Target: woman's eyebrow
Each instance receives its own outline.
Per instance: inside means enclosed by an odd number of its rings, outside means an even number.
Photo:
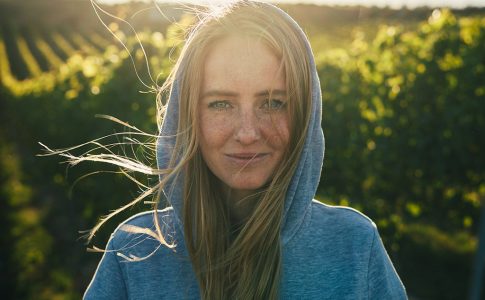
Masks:
[[[202,98],[207,97],[220,96],[224,96],[235,97],[239,95],[239,94],[234,92],[223,90],[210,90],[202,94]]]
[[[270,96],[268,95],[275,96],[286,96],[286,94],[287,94],[285,90],[274,89],[272,90],[267,90],[260,92],[259,92],[254,95],[259,97],[262,96]]]
[[[202,98],[209,97],[219,96],[219,97],[223,96],[230,97],[235,97],[239,96],[239,93],[234,92],[225,90],[210,90],[202,94]],[[266,90],[253,94],[257,97],[266,96],[272,95],[273,96],[286,96],[286,93],[287,94],[285,90],[274,89],[272,90]]]

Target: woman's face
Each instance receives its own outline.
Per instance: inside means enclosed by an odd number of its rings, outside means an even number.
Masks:
[[[198,106],[201,133],[200,146],[202,155],[210,170],[230,189],[234,196],[244,196],[250,194],[268,182],[281,162],[289,141],[289,127],[285,76],[279,60],[263,43],[253,38],[234,36],[219,41],[212,46],[206,58],[203,74],[202,90]]]

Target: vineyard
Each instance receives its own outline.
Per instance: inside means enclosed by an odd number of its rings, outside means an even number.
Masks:
[[[462,299],[467,295],[478,241],[477,234],[485,193],[485,140],[485,12],[478,9],[466,11],[434,10],[338,9],[296,5],[284,7],[308,30],[315,54],[323,92],[323,126],[327,145],[325,161],[317,199],[330,204],[349,205],[362,211],[375,221],[398,272],[413,299]],[[135,6],[116,7],[117,15],[134,25],[137,34],[125,23],[102,16],[107,28],[95,16],[91,7],[78,8],[66,5],[62,16],[50,9],[40,12],[5,9],[0,11],[0,225],[6,229],[0,237],[0,277],[0,290],[6,299],[80,299],[95,269],[100,255],[87,252],[80,232],[93,227],[99,217],[126,203],[138,195],[138,187],[117,170],[100,164],[67,167],[60,157],[37,157],[43,151],[40,142],[52,148],[64,148],[114,134],[101,140],[112,152],[145,159],[147,163],[154,164],[153,153],[140,146],[117,147],[121,141],[138,142],[136,137],[122,134],[127,127],[94,116],[110,115],[149,133],[156,133],[155,101],[157,86],[161,86],[178,54],[185,29],[194,21],[194,17],[171,9],[177,22],[160,23],[156,17],[149,26],[135,18],[126,11],[143,11]],[[118,222],[135,213],[150,208],[141,204],[111,221],[96,237],[93,244],[102,247]],[[130,174],[147,185],[153,184],[157,178],[145,178]],[[88,145],[75,150],[80,154],[92,150]]]
[[[91,79],[91,90],[95,95],[100,86],[108,80],[112,73],[128,55],[120,43],[113,38],[103,36],[95,31],[84,35],[71,29],[51,32],[35,32],[31,29],[23,29],[17,30],[11,27],[3,26],[0,39],[0,53],[2,60],[1,78],[3,86],[10,91],[17,97],[34,93],[38,94],[51,92],[57,85],[71,78],[71,89],[66,92],[66,99],[74,99],[82,87],[76,84],[76,80],[72,80],[74,74],[80,73],[86,78]],[[150,33],[145,33],[141,35],[142,43],[153,42],[159,46],[160,33],[156,33],[152,36],[146,36]],[[125,38],[123,32],[118,32],[128,46],[133,48],[133,41]],[[112,22],[112,27],[116,29],[116,24]]]

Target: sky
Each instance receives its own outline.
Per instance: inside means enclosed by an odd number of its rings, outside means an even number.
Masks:
[[[405,5],[409,8],[420,7],[418,6],[439,7],[444,7],[463,8],[468,6],[483,7],[485,6],[485,0],[285,0],[271,1],[268,2],[287,3],[309,3],[329,5],[359,5],[385,7],[386,6],[394,8],[400,8]],[[229,0],[214,0],[210,1],[206,0],[201,1],[191,0],[179,1],[181,0],[165,0],[160,2],[173,2],[196,3],[221,2],[227,1]],[[127,2],[130,0],[97,0],[101,3],[116,3]]]

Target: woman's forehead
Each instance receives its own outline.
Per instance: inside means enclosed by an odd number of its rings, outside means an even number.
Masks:
[[[212,45],[205,57],[203,75],[203,90],[227,90],[228,86],[237,89],[250,89],[254,92],[261,92],[268,89],[277,90],[285,90],[285,79],[281,61],[260,39],[249,37],[231,36],[218,41]]]

